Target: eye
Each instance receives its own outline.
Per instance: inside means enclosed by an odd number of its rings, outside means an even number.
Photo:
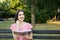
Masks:
[[[22,15],[24,15],[23,13]]]
[[[18,15],[21,16],[21,14]]]

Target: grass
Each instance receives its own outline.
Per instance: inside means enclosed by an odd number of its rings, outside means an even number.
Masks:
[[[60,30],[60,25],[58,24],[36,24],[34,28],[32,29],[37,30]],[[15,22],[13,21],[0,21],[0,29],[9,29],[11,24]],[[34,34],[32,35],[44,36],[60,36],[60,34]],[[36,40],[60,40],[60,39],[33,39]],[[1,40],[12,40],[14,39],[9,39],[3,38],[5,39],[1,38],[0,39]],[[11,34],[7,34],[5,35],[9,35]],[[0,34],[1,35],[5,34],[3,33],[4,34]]]
[[[9,29],[11,24],[14,22],[12,21],[1,21],[0,24],[0,29]]]
[[[36,24],[34,28],[32,29],[39,30],[60,30],[60,24]],[[13,21],[1,21],[0,24],[0,29],[9,29],[11,24],[15,22]]]
[[[37,30],[60,30],[60,25],[58,24],[36,24],[34,29]]]

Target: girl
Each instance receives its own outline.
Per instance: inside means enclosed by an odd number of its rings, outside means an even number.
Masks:
[[[15,40],[32,40],[33,39],[32,34],[32,25],[30,23],[24,22],[25,14],[24,16],[24,11],[20,10],[19,9],[15,15],[15,23],[11,24],[10,30],[11,28],[12,32],[13,38]]]

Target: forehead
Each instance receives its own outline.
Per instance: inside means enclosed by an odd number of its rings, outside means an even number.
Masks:
[[[25,12],[21,11],[17,14],[25,14],[23,13]]]

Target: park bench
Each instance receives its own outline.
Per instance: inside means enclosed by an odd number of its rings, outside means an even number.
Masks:
[[[32,31],[33,33],[34,34],[60,34],[60,30],[34,30]],[[60,36],[35,36],[33,35],[33,39],[60,39]],[[12,35],[0,35],[0,38],[13,38]],[[11,30],[8,30],[0,29],[0,33],[11,33]]]

